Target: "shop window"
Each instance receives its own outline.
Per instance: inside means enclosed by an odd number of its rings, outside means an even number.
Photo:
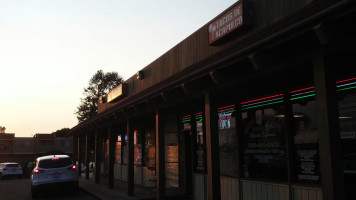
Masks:
[[[118,164],[122,164],[121,155],[121,149],[122,151],[121,142],[121,135],[118,135],[118,137],[115,147],[115,163]]]
[[[122,160],[123,164],[127,164],[127,159],[128,155],[127,152],[128,154],[127,147],[127,133],[125,133],[121,139],[122,139]]]
[[[155,168],[155,133],[153,130],[149,130],[145,132],[145,145],[144,158],[144,162],[147,167],[151,168]]]
[[[337,82],[337,88],[339,100],[338,104],[339,110],[340,135],[341,141],[341,149],[343,164],[342,162],[343,167],[344,179],[345,193],[346,199],[355,199],[356,195],[354,190],[356,187],[356,182],[355,178],[356,170],[356,89],[356,78],[347,79],[341,80]]]
[[[286,157],[285,130],[285,122],[283,117],[284,111],[282,106],[283,98],[283,94],[278,94],[276,95],[270,96],[249,101],[243,102],[241,103],[243,124],[243,164],[242,169],[243,171],[242,176],[246,178],[252,178],[270,180],[287,180],[287,161]]]
[[[237,146],[237,138],[235,114],[235,105],[228,106],[217,108],[218,112],[219,121],[218,119],[219,140],[220,162],[220,176],[224,176],[237,178],[238,173],[237,170],[238,163],[237,158],[238,151]]]
[[[202,112],[200,112],[195,114],[195,118],[196,128],[195,126],[196,132],[194,133],[192,131],[191,123],[192,118],[191,115],[187,115],[182,117],[183,130],[185,131],[189,131],[191,135],[192,134],[195,134],[195,139],[196,137],[195,144],[192,146],[196,147],[193,149],[194,153],[194,161],[193,159],[194,165],[194,169],[192,169],[196,172],[205,172],[205,165],[206,167],[205,160],[205,142],[203,128],[203,117]]]
[[[318,136],[318,132],[316,120],[317,119],[316,112],[315,102],[314,98],[315,94],[315,90],[314,87],[307,87],[307,88],[291,91],[290,93],[292,105],[294,122],[295,132],[294,139],[296,170],[296,181],[300,183],[320,183],[320,174],[319,153]]]
[[[196,161],[195,159],[196,165],[196,172],[204,172],[205,170],[205,142],[204,137],[205,137],[203,129],[203,117],[201,112],[196,114],[196,152],[195,150],[196,157]]]
[[[174,115],[170,115],[172,116],[167,116],[165,119],[164,129],[165,151],[165,173],[166,181],[165,179],[166,187],[169,188],[179,187],[179,147],[178,136],[177,132],[178,130],[176,118]]]

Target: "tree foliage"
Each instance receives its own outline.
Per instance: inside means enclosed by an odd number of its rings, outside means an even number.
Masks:
[[[0,126],[0,133],[5,133],[6,128],[2,126]]]
[[[63,128],[61,129],[56,131],[51,134],[57,135],[55,136],[57,137],[66,137],[70,135],[70,129],[68,128]]]
[[[85,98],[81,98],[81,104],[77,107],[77,111],[75,113],[79,122],[79,123],[84,121],[97,114],[98,101],[100,97],[101,97],[123,82],[123,77],[119,76],[117,72],[109,72],[105,73],[101,70],[98,70],[92,77],[89,82],[89,86],[85,88],[83,93]]]

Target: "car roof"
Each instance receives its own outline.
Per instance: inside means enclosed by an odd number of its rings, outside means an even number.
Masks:
[[[46,156],[38,157],[37,160],[39,160],[52,159],[53,157],[62,158],[71,158],[67,155],[48,155]]]
[[[4,165],[11,164],[18,164],[20,163],[12,162],[3,162],[5,163],[0,163],[1,164],[6,164]]]

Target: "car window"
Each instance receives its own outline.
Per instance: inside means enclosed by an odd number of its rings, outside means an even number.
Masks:
[[[38,167],[48,169],[53,168],[57,168],[64,167],[68,166],[72,164],[72,162],[70,158],[51,158],[53,159],[40,160],[38,166]]]
[[[7,167],[20,167],[20,165],[18,164],[7,164]]]

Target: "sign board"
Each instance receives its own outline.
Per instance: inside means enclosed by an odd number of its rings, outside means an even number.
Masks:
[[[234,6],[223,13],[209,25],[209,44],[211,44],[224,37],[235,30],[242,26],[244,21],[243,16],[243,8],[242,1],[241,1]]]
[[[120,85],[116,87],[108,93],[107,98],[107,102],[109,103],[119,98],[120,97],[124,96],[125,92],[125,86],[123,82],[121,85],[120,83]]]

